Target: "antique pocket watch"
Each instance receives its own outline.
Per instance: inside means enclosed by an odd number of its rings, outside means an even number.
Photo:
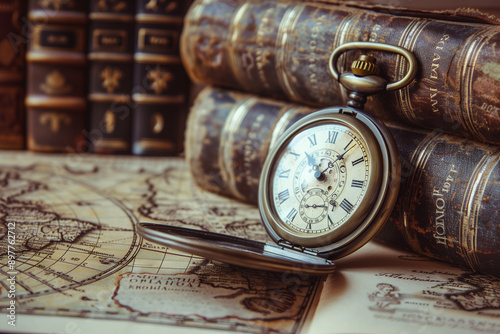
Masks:
[[[342,45],[333,51],[329,61],[330,72],[350,93],[347,107],[332,107],[315,112],[299,120],[285,132],[271,149],[264,163],[260,179],[258,203],[261,217],[267,231],[276,244],[268,244],[226,235],[154,223],[139,223],[138,231],[146,239],[177,249],[216,260],[258,269],[281,271],[293,270],[316,274],[325,274],[335,270],[333,260],[352,253],[373,238],[390,215],[396,201],[400,179],[400,165],[396,145],[388,129],[374,117],[361,111],[368,95],[399,89],[410,83],[416,74],[416,60],[411,52],[396,46],[374,43],[354,42]],[[339,75],[337,68],[338,59],[344,53],[352,49],[375,50],[399,54],[408,60],[407,72],[401,80],[389,84],[379,75],[374,57],[363,55],[352,64],[352,71]]]

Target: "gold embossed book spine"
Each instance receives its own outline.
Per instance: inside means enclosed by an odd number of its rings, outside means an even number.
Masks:
[[[402,165],[402,180],[398,203],[388,222],[388,227],[396,226],[408,246],[413,250],[420,254],[458,264],[472,270],[500,277],[500,146],[485,144],[437,132],[408,130],[400,126],[392,126],[391,130],[398,144]],[[378,239],[397,244],[396,234],[381,234]]]
[[[188,164],[195,182],[199,186],[204,189],[247,202],[256,203],[261,169],[269,148],[286,129],[296,121],[314,110],[309,107],[283,102],[217,88],[206,88],[199,93],[191,110],[187,121],[185,151]]]
[[[88,134],[91,143],[89,150],[96,153],[113,154],[128,154],[131,150],[131,142],[133,107],[131,96],[133,79],[133,64],[135,20],[135,4],[127,1],[110,1],[92,0],[90,6],[88,35],[88,76],[89,127]]]
[[[454,17],[435,15],[431,18],[412,16],[413,12],[397,11],[398,15],[359,7],[306,1],[228,0],[196,0],[187,15],[181,41],[181,56],[192,81],[235,89],[316,106],[342,105],[346,95],[327,70],[330,54],[338,46],[352,41],[377,42],[396,45],[412,51],[418,60],[419,71],[414,83],[401,90],[370,97],[365,110],[382,119],[415,125],[433,130],[438,129],[457,135],[495,144],[500,144],[500,121],[499,112],[500,78],[498,74],[500,29],[499,20],[474,20],[469,17]],[[385,77],[390,81],[398,80],[405,74],[407,65],[403,59],[380,53],[375,55]],[[352,52],[345,57],[345,64],[351,64],[357,52]]]
[[[420,254],[463,266],[471,270],[500,277],[500,148],[496,145],[488,144],[438,132],[392,124],[388,124],[397,144],[402,166],[401,185],[396,206],[378,239],[393,244],[403,244]],[[186,133],[186,158],[195,183],[203,189],[243,201],[256,204],[260,174],[267,152],[281,133],[298,119],[314,110],[308,107],[217,88],[207,87],[199,94],[189,114]]]
[[[179,40],[184,18],[189,2],[181,0],[164,2],[158,1],[138,0],[136,12],[136,43],[134,57],[134,86],[132,92],[132,96],[135,107],[132,134],[132,153],[138,155],[177,155],[183,150],[183,135],[187,111],[188,91],[188,79],[180,59],[179,50]]]
[[[87,1],[45,1],[29,0],[28,17],[30,22],[31,30],[27,55],[27,94],[26,98],[27,120],[27,148],[36,151],[61,152],[79,152],[86,151],[86,135],[85,128],[87,101],[86,96],[86,37]]]
[[[25,78],[25,37],[22,31],[23,25],[22,18],[25,17],[25,9],[24,1],[18,0],[4,0],[0,2],[0,101],[1,105],[0,110],[0,149],[23,149],[25,145],[25,110],[24,106],[25,90],[24,84]]]

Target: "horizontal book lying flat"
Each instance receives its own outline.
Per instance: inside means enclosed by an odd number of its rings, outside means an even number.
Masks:
[[[379,238],[409,247],[418,253],[462,265],[473,270],[499,277],[500,259],[499,207],[500,189],[498,185],[500,150],[498,146],[465,139],[440,132],[406,127],[396,124],[387,124],[395,139],[401,162],[401,184],[396,205]],[[299,119],[316,110],[305,106],[208,86],[199,95],[191,110],[186,133],[186,158],[193,178],[198,186],[209,191],[257,205],[259,181],[264,162],[270,149],[282,133]]]
[[[187,15],[181,41],[181,55],[188,72],[194,81],[317,106],[341,105],[346,96],[328,70],[328,61],[333,50],[348,42],[373,42],[397,45],[413,52],[418,61],[418,73],[414,83],[397,92],[390,92],[370,98],[365,110],[383,119],[421,126],[432,130],[436,129],[485,142],[499,144],[500,119],[498,115],[499,78],[495,69],[499,67],[499,56],[495,49],[500,37],[500,21],[462,20],[446,16],[434,17],[409,11],[358,7],[352,2],[347,5],[311,1],[196,0]],[[378,63],[388,81],[396,81],[404,75],[409,64],[389,53],[374,53]],[[340,63],[347,68],[358,54],[352,51]]]

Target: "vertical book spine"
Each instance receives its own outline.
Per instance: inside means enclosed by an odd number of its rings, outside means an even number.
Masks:
[[[134,123],[132,133],[132,153],[139,155],[176,155],[181,151],[183,142],[182,138],[186,115],[188,91],[188,80],[179,56],[179,39],[183,24],[183,20],[187,7],[188,1],[181,1],[157,2],[142,0],[138,0],[136,15],[136,38],[134,58],[134,84],[132,98],[135,106],[134,115]]]
[[[402,164],[401,186],[396,205],[386,225],[388,229],[394,228],[410,248],[421,254],[464,266],[472,270],[500,277],[500,165],[500,148],[496,145],[486,144],[441,133],[388,124],[395,138]],[[313,109],[221,89],[207,88],[199,94],[190,112],[186,134],[186,158],[195,182],[202,188],[230,197],[257,204],[258,182],[263,163],[270,147],[278,136],[289,126]],[[382,233],[378,238],[393,243],[398,239],[394,234]]]
[[[22,36],[22,19],[25,13],[24,2],[19,0],[0,1],[0,105],[0,149],[23,149],[25,144],[25,127],[24,123],[25,111],[24,105],[25,89],[24,85],[25,69],[25,37]]]
[[[90,150],[97,153],[116,154],[130,154],[133,109],[131,97],[133,73],[134,30],[135,4],[124,1],[107,1],[93,0],[90,4],[88,39],[88,68],[89,134]]]
[[[87,102],[86,97],[86,78],[85,74],[86,58],[86,29],[87,13],[86,2],[71,1],[67,2],[54,2],[30,0],[29,4],[28,15],[32,28],[27,55],[27,94],[26,98],[27,118],[27,143],[28,149],[36,151],[85,151],[85,122]]]

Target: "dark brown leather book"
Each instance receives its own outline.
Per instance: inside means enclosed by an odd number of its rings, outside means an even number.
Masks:
[[[87,102],[86,97],[86,37],[87,1],[45,1],[29,0],[28,17],[30,22],[31,30],[27,55],[27,93],[26,97],[27,119],[27,146],[29,150],[40,151],[59,152],[63,151],[76,152],[86,151],[85,137],[86,139],[85,122]]]
[[[133,59],[135,35],[135,4],[127,1],[110,1],[92,0],[90,4],[88,35],[88,76],[89,126],[88,133],[90,144],[89,150],[96,153],[117,154],[130,154],[133,110],[133,105],[131,97],[133,78]]]
[[[0,105],[0,149],[23,149],[25,144],[25,110],[24,106],[25,88],[24,80],[25,76],[25,37],[22,31],[23,25],[22,18],[24,17],[26,8],[23,1],[19,0],[1,0],[0,5]]]
[[[417,57],[419,69],[415,82],[401,90],[370,97],[366,110],[382,119],[415,125],[433,130],[438,130],[486,142],[500,144],[500,121],[499,112],[500,80],[496,70],[499,66],[499,56],[495,49],[500,41],[500,26],[497,20],[478,17],[442,14],[437,13],[430,18],[421,13],[418,17],[413,11],[395,10],[388,12],[380,8],[362,8],[317,2],[299,1],[286,2],[247,0],[225,0],[209,1],[197,0],[192,6],[187,15],[181,41],[181,55],[187,70],[194,81],[225,87],[317,106],[339,105],[345,100],[345,94],[328,70],[329,57],[334,49],[343,44],[354,41],[375,42],[397,45],[410,50]],[[397,81],[405,74],[407,65],[403,59],[392,54],[373,52],[388,81]],[[350,52],[345,58],[345,64],[351,64],[358,52]],[[341,58],[339,67],[345,67]]]
[[[500,277],[500,147],[437,132],[388,124],[395,138],[402,165],[402,177],[398,200],[384,231],[378,238],[394,244],[403,242],[417,253],[463,266],[472,270]],[[190,112],[186,133],[186,158],[195,183],[203,189],[250,203],[257,203],[258,185],[263,163],[270,147],[284,130],[302,116],[313,111],[311,108],[217,88],[208,87],[199,94]],[[387,232],[392,228],[397,234]]]
[[[328,3],[338,5],[344,5],[375,10],[396,15],[416,16],[420,17],[452,20],[460,22],[482,23],[487,22],[498,22],[500,11],[500,6],[496,0],[481,0],[472,2],[468,0],[446,0],[442,1],[428,0],[421,0],[417,1],[411,0],[398,0],[397,2],[393,0],[312,0],[316,2]]]
[[[132,153],[139,155],[177,155],[183,150],[183,137],[189,89],[187,77],[179,56],[179,39],[183,24],[183,20],[189,1],[180,0],[163,2],[159,1],[138,0],[136,10],[136,37],[134,59],[134,84],[132,96],[135,107],[132,134]]]

